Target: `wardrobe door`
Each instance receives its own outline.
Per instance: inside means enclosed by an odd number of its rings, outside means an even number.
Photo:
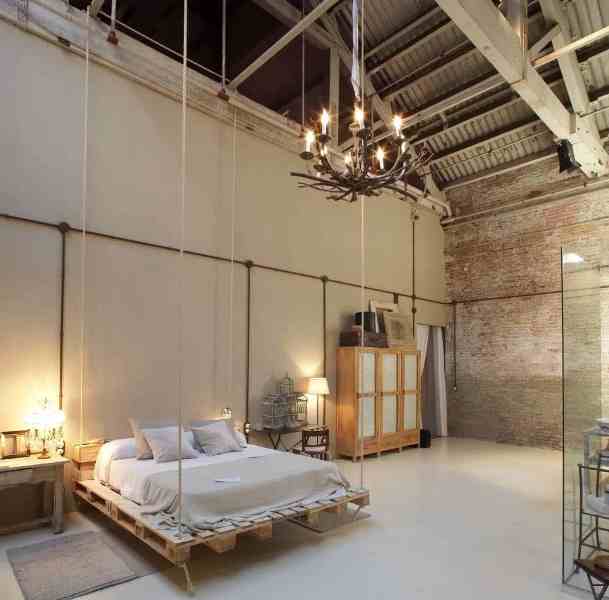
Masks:
[[[381,375],[380,382],[380,406],[382,430],[382,434],[389,434],[398,432],[398,395],[399,391],[398,384],[399,358],[399,354],[394,352],[382,352],[379,357],[380,361],[380,371]]]
[[[419,401],[420,393],[419,370],[419,356],[417,351],[402,353],[402,383],[403,403],[402,426],[404,431],[416,431],[419,427]]]
[[[359,370],[358,401],[360,405],[362,413],[358,425],[359,437],[372,438],[376,437],[377,427],[376,404],[376,356],[374,352],[362,351],[359,354]]]
[[[376,391],[376,377],[375,356],[374,352],[362,351],[359,354],[360,365],[359,363],[359,383],[358,392],[362,395],[374,394]]]

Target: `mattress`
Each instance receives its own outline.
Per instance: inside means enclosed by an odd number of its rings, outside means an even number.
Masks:
[[[102,463],[95,472],[107,473],[107,479],[103,482],[126,498],[139,504],[144,504],[145,487],[149,478],[158,474],[174,471],[177,481],[178,465],[177,461],[162,463],[158,463],[153,460],[139,460],[135,458],[131,458],[116,460],[109,459],[109,464],[103,464],[104,460],[100,452],[100,459]],[[207,456],[202,454],[199,458],[182,460],[182,472],[199,467],[228,463],[246,458],[253,459],[267,455],[276,451],[266,448],[250,444],[240,452],[231,452],[215,456]]]
[[[220,530],[228,525],[238,525],[253,519],[264,518],[284,509],[309,506],[317,502],[342,498],[349,488],[349,483],[340,472],[336,464],[250,444],[240,452],[232,452],[214,456],[202,455],[198,458],[182,460],[182,484],[178,482],[178,461],[159,463],[153,460],[138,460],[134,458],[117,458],[109,444],[99,454],[95,470],[96,479],[109,486],[126,498],[142,506],[142,514],[149,515],[159,527],[172,529],[178,526],[177,515],[182,514],[181,523],[191,530]]]

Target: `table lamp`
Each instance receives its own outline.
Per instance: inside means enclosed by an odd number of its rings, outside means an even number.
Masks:
[[[42,450],[38,458],[41,459],[46,459],[50,458],[50,454],[46,445],[47,441],[58,437],[65,419],[63,411],[58,409],[48,407],[48,400],[45,398],[42,409],[34,411],[26,418],[26,422],[30,428],[34,430],[34,437],[42,440]]]
[[[319,426],[319,397],[324,396],[323,416],[323,420],[325,424],[325,396],[329,395],[330,392],[328,384],[327,378],[323,377],[308,378],[306,389],[306,393],[310,395],[315,395],[317,400],[316,421]]]

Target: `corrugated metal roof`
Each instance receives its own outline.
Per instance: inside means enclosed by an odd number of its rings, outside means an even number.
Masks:
[[[366,62],[375,87],[395,111],[408,114],[494,74],[495,70],[459,29],[437,7],[434,0],[373,0],[366,2],[366,51],[388,39],[401,28],[427,14],[417,27],[410,27],[406,33],[386,44]],[[433,170],[439,182],[445,183],[551,148],[554,143],[552,135],[525,102],[514,96],[506,84],[417,124],[408,133],[409,138],[416,135],[425,142],[438,158],[434,161]],[[571,31],[567,34],[574,39],[609,25],[609,0],[573,0],[565,3]],[[603,91],[609,91],[609,52],[582,62],[582,68],[591,99]],[[537,4],[529,19],[529,45],[541,38],[548,28]],[[555,63],[543,68],[543,73],[563,102],[569,104],[558,67]],[[346,31],[351,27],[350,3],[345,3],[337,15]],[[593,116],[600,130],[609,130],[609,109]],[[609,106],[609,96],[591,104],[592,111]]]
[[[375,0],[366,2],[365,7],[365,24],[366,28],[365,35],[366,47],[370,49],[409,24],[421,15],[437,7],[435,0]],[[345,3],[337,16],[347,22],[351,28],[351,3]]]

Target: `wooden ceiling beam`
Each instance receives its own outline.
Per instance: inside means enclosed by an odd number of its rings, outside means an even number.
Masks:
[[[498,72],[538,115],[557,138],[567,140],[572,144],[576,160],[580,165],[583,172],[589,177],[598,177],[609,173],[609,156],[603,146],[584,121],[576,115],[570,113],[523,54],[519,36],[515,33],[510,24],[490,0],[435,0],[438,4],[450,17],[495,68]]]
[[[229,89],[235,90],[245,81],[289,44],[293,40],[337,3],[340,0],[321,0],[323,1],[302,18],[285,34],[276,42],[236,76],[232,80],[229,85]]]

